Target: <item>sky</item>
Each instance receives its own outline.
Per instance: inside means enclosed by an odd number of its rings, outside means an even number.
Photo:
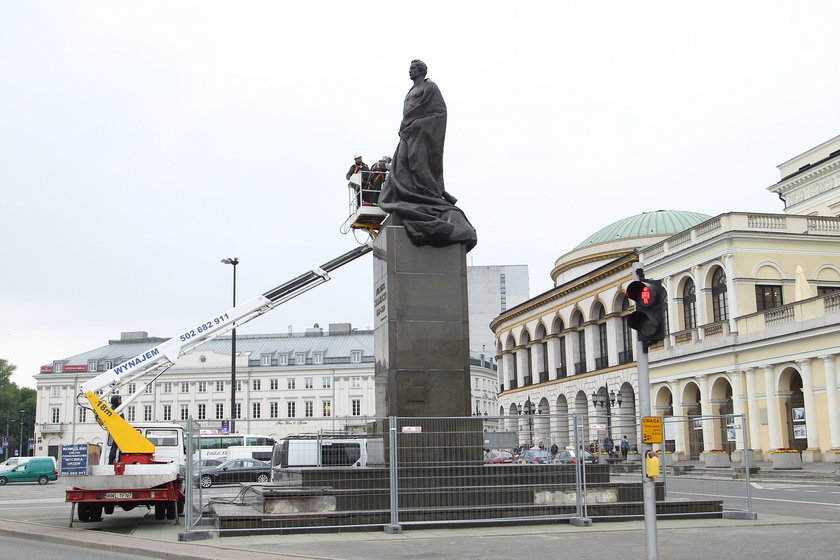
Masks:
[[[237,299],[242,302],[352,249],[360,241],[338,230],[349,213],[345,174],[358,150],[369,165],[395,149],[411,59],[425,60],[449,107],[444,166],[446,186],[478,231],[478,245],[468,256],[468,265],[528,264],[532,297],[553,287],[549,274],[555,260],[598,229],[637,213],[666,209],[718,214],[733,211],[783,213],[783,203],[766,189],[781,179],[775,166],[840,134],[836,32],[840,3],[828,0],[667,2],[573,1],[282,2],[276,1],[0,1],[0,357],[18,366],[13,381],[33,388],[40,366],[104,345],[127,330],[167,337],[231,306],[232,268],[220,259],[237,256]],[[332,280],[240,328],[239,333],[282,333],[347,321],[359,328],[373,328],[372,260],[364,257],[332,273]]]

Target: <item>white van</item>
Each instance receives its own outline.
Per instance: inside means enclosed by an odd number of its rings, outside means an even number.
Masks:
[[[355,436],[342,437],[338,436],[306,436],[302,435],[288,437],[275,444],[272,455],[272,466],[275,473],[279,469],[294,467],[362,467],[378,465],[384,465],[384,444],[382,438],[367,438]]]
[[[26,456],[22,457],[12,457],[0,463],[0,472],[10,470],[19,465],[27,462],[36,457]],[[52,460],[55,468],[55,459],[50,456],[45,458],[47,458]],[[45,457],[37,457],[38,458],[43,458]]]

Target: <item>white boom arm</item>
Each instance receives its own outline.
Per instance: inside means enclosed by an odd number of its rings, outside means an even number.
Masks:
[[[117,386],[157,370],[171,366],[180,356],[196,347],[233,329],[269,311],[287,301],[329,280],[328,273],[373,250],[370,245],[362,245],[298,277],[232,308],[191,326],[173,338],[106,371],[80,385],[81,393],[94,392],[110,386]],[[116,409],[117,413],[142,392],[142,388],[126,400]]]

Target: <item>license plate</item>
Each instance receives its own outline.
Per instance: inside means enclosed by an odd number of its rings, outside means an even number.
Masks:
[[[131,499],[133,496],[133,492],[105,492],[105,499]]]

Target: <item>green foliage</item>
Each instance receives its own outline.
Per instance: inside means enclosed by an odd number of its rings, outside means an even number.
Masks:
[[[11,376],[17,368],[6,360],[0,357],[0,435],[9,437],[9,447],[1,452],[0,459],[14,455],[14,451],[20,449],[21,419],[23,419],[23,455],[28,453],[27,441],[33,437],[36,402],[36,390],[22,387],[11,381]]]

